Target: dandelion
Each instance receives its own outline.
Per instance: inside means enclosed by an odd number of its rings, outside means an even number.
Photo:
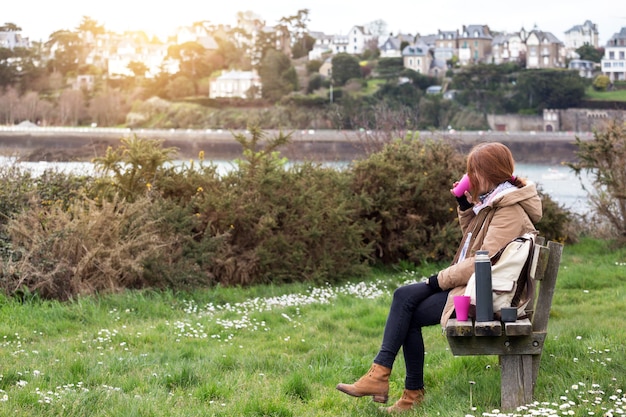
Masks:
[[[152,186],[151,183],[147,183],[146,186],[147,190],[150,191],[151,191]]]
[[[469,397],[470,401],[470,409],[474,408],[473,407],[473,385],[477,384],[474,382],[476,381],[469,381],[470,387],[470,391],[469,389],[470,395]]]
[[[198,187],[196,191],[198,193],[202,193],[203,191],[203,187]]]
[[[200,150],[198,156],[200,161],[204,160],[205,154],[206,153],[202,150]]]

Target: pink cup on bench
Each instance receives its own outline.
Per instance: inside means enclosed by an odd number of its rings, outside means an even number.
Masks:
[[[460,295],[462,296],[454,296],[453,300],[456,313],[457,320],[462,321],[468,321],[468,315],[470,304],[470,300],[471,300],[470,296]]]

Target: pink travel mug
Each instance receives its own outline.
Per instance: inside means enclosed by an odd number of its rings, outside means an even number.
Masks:
[[[463,176],[456,186],[453,190],[453,194],[457,197],[460,197],[464,195],[465,191],[469,190],[471,186],[468,174],[464,174]]]
[[[456,313],[457,320],[462,321],[467,321],[471,297],[463,295],[461,296],[454,296],[453,300]]]

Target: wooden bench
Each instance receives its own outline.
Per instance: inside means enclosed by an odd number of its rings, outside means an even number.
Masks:
[[[498,355],[500,360],[501,376],[501,409],[512,410],[522,405],[531,403],[539,369],[542,351],[546,337],[549,316],[562,253],[563,245],[556,242],[550,242],[544,247],[544,238],[538,237],[536,241],[533,259],[533,274],[535,281],[535,301],[527,306],[528,319],[523,319],[510,323],[495,321],[484,322],[462,321],[451,319],[447,323],[445,331],[452,353],[456,356],[481,355]]]

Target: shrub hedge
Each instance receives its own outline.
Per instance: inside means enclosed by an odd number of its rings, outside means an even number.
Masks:
[[[451,259],[460,237],[454,201],[448,190],[465,169],[465,158],[447,142],[408,137],[392,141],[379,150],[343,169],[333,169],[309,162],[292,164],[275,151],[290,140],[288,134],[270,138],[260,129],[251,128],[248,135],[236,135],[244,150],[241,160],[235,161],[235,169],[223,175],[200,154],[198,160],[181,166],[172,164],[173,151],[160,143],[135,137],[123,139],[119,147],[94,161],[98,172],[92,177],[48,172],[38,178],[13,167],[0,171],[1,249],[0,288],[9,295],[33,292],[43,297],[63,299],[91,293],[144,287],[186,289],[215,285],[244,285],[301,281],[316,283],[334,282],[362,274],[374,265],[437,262]],[[568,216],[544,194],[547,209],[543,231],[548,238],[563,239]]]

